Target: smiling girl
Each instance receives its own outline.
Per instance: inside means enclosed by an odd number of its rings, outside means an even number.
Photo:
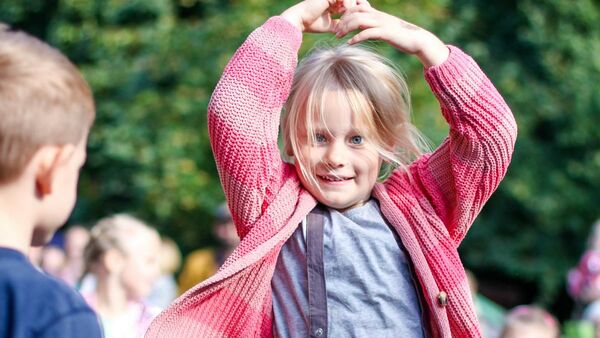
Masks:
[[[460,49],[443,44],[434,34],[376,9],[365,1],[306,0],[292,7],[255,30],[233,56],[213,94],[209,108],[209,129],[216,162],[241,243],[216,275],[184,294],[154,321],[146,337],[481,337],[464,271],[457,250],[472,222],[506,173],[516,138],[516,124],[508,106],[475,62]],[[419,138],[409,120],[410,108],[407,85],[383,57],[354,45],[368,39],[383,40],[402,52],[417,56],[425,68],[425,76],[451,129],[448,137],[434,153],[421,154]],[[342,46],[315,50],[296,67],[303,32],[331,32],[340,38],[357,29],[358,33]],[[282,119],[283,151],[289,163],[283,162],[276,143],[282,106],[285,111]],[[331,13],[341,13],[340,19],[332,19]]]

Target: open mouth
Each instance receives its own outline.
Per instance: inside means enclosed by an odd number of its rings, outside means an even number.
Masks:
[[[352,177],[341,176],[337,175],[317,175],[318,178],[322,181],[326,183],[335,184],[344,183],[349,181],[352,180]]]

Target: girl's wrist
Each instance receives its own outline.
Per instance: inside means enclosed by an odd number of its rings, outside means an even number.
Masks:
[[[428,36],[424,41],[422,45],[419,49],[415,55],[417,56],[425,68],[428,68],[439,65],[446,61],[449,55],[449,50],[447,46],[438,38],[430,32],[425,32]]]
[[[290,23],[297,28],[302,32],[304,32],[304,27],[302,18],[300,14],[299,13],[299,9],[298,7],[302,4],[298,4],[296,5],[291,7],[284,11],[280,16],[287,20]]]

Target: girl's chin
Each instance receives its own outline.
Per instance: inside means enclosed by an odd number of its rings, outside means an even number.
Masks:
[[[365,200],[342,201],[330,198],[327,198],[327,196],[319,196],[318,201],[322,204],[328,207],[336,210],[342,212],[355,208],[365,205]]]

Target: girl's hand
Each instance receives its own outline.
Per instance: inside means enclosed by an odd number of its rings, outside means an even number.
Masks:
[[[361,30],[347,42],[353,44],[369,39],[385,41],[401,51],[418,57],[425,67],[431,67],[442,63],[447,59],[449,51],[443,42],[433,34],[415,25],[389,14],[376,10],[369,4],[367,0],[357,0],[357,5],[346,9],[343,15],[335,25],[334,31],[339,39],[340,38],[355,30]]]
[[[333,32],[338,21],[331,18],[331,14],[342,14],[346,9],[356,6],[356,0],[305,0],[288,9],[280,15],[297,27],[303,32],[311,32],[316,33],[329,32]]]

